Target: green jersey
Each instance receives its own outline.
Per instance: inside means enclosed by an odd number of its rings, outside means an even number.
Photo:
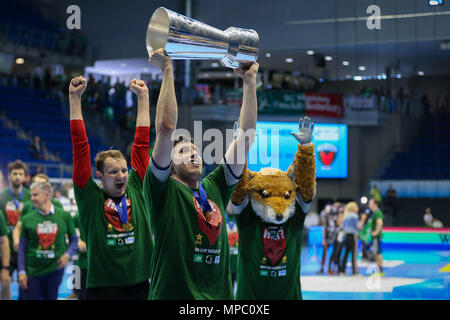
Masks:
[[[16,225],[20,218],[23,207],[25,202],[31,200],[31,194],[30,190],[24,187],[22,189],[22,196],[18,195],[14,195],[14,198],[11,194],[9,187],[3,189],[0,193],[0,208],[3,212],[6,223],[9,231],[8,234],[8,238],[10,246],[11,254],[18,253],[14,248],[12,236],[12,231]]]
[[[4,214],[2,210],[0,210],[0,237],[2,237],[8,234],[8,229],[5,221]]]
[[[75,197],[79,212],[81,229],[87,245],[88,272],[87,277],[87,288],[106,287],[120,287],[131,286],[146,281],[150,278],[150,266],[153,247],[153,243],[149,223],[149,214],[145,209],[142,191],[142,180],[136,170],[131,168],[125,194],[127,206],[128,222],[132,225],[131,230],[122,225],[117,208],[116,203],[90,178],[82,190],[74,184]]]
[[[87,269],[87,253],[78,251],[78,255],[77,266],[81,269]],[[80,224],[79,214],[80,213],[76,212],[75,216],[73,216],[74,225],[79,231],[80,236],[79,239],[85,242],[84,232],[82,230]]]
[[[200,299],[223,300],[233,299],[233,293],[231,280],[229,248],[225,218],[226,208],[237,180],[233,178],[227,165],[220,165],[200,182],[206,191],[207,198],[212,210],[205,216],[193,192],[198,192],[169,176],[170,169],[163,170],[156,168],[152,159],[144,181],[144,193],[147,205],[151,214],[151,224],[155,237],[155,246],[152,264],[152,285],[150,290],[149,299],[160,299],[185,300]]]
[[[54,208],[54,213],[44,216],[36,209],[26,215],[22,222],[21,238],[27,239],[26,258],[26,271],[28,276],[36,277],[49,274],[58,270],[58,259],[67,251],[66,234],[70,238],[75,235],[75,228],[70,214],[59,208]]]
[[[251,202],[247,200],[241,204],[241,210],[237,206],[231,205],[235,214],[239,232],[239,250],[237,280],[237,290],[236,299],[249,300],[297,300],[302,299],[300,277],[302,234],[305,216],[304,209],[307,213],[310,205],[296,199],[295,214],[282,224],[274,224],[265,222],[254,212]]]
[[[376,230],[377,220],[379,219],[383,220],[383,214],[381,210],[379,209],[373,213],[372,221],[371,222],[371,226],[372,232]],[[375,237],[378,238],[382,239],[382,231],[380,231],[380,233]]]

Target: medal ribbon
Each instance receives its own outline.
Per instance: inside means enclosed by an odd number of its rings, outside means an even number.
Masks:
[[[199,183],[199,194],[192,190],[191,189],[192,193],[198,202],[204,214],[205,214],[212,211],[212,209],[208,201],[206,192],[201,183]]]
[[[18,201],[13,193],[11,188],[9,188],[9,191],[13,199],[15,206],[16,206],[16,210],[18,210],[20,206],[20,201],[22,200],[23,194],[23,187],[22,187],[19,198],[19,199]]]
[[[119,206],[115,203],[117,211],[118,211],[120,219],[123,225],[124,224],[128,222],[127,204],[125,195],[124,195],[121,200],[121,207]]]

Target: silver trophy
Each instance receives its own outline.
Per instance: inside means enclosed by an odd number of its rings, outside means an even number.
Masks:
[[[225,67],[236,68],[248,68],[251,64],[257,60],[259,49],[259,39],[258,34],[254,30],[231,27],[223,31],[187,17],[160,6],[154,13],[151,18],[147,28],[146,41],[147,50],[149,54],[158,49],[163,48],[167,54],[173,59],[196,60],[219,60]]]

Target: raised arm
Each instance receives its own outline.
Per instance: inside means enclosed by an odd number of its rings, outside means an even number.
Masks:
[[[236,139],[229,146],[225,155],[225,160],[230,168],[235,177],[239,177],[243,171],[248,154],[256,132],[257,110],[256,78],[259,66],[259,63],[255,63],[247,70],[235,70],[236,73],[243,78],[243,102],[240,113],[239,132]]]
[[[131,166],[135,169],[143,181],[144,179],[145,173],[149,163],[149,143],[150,123],[149,100],[149,94],[148,89],[144,81],[135,79],[130,81],[130,90],[137,95],[138,99],[135,140],[132,147],[131,162]]]
[[[296,153],[294,160],[293,172],[297,186],[303,201],[303,202],[310,203],[316,194],[316,177],[315,172],[316,170],[314,148],[314,144],[312,144],[312,136],[314,125],[310,118],[306,117],[299,120],[299,133],[290,133],[298,140],[298,150]]]
[[[171,162],[171,156],[173,145],[171,137],[177,126],[178,110],[175,93],[173,72],[173,68],[171,58],[164,54],[163,48],[152,53],[149,60],[150,62],[160,68],[163,74],[162,83],[158,99],[155,122],[156,139],[154,148],[152,154],[152,158],[155,164],[160,168],[168,168]]]
[[[81,189],[85,186],[91,175],[90,151],[87,137],[82,115],[81,104],[81,96],[87,86],[87,80],[81,76],[71,80],[69,88],[70,116],[70,122],[73,150],[73,181],[75,185]]]

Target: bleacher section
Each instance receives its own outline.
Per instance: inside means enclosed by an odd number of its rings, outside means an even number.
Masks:
[[[406,151],[397,153],[381,177],[384,180],[400,180],[404,179],[413,180],[450,180],[450,116],[446,115],[436,115],[424,119],[423,124],[418,134]]]
[[[15,45],[21,45],[38,49],[54,51],[62,53],[83,56],[85,47],[84,43],[80,43],[80,39],[70,33],[68,29],[57,28],[55,23],[46,20],[43,16],[30,2],[17,0],[13,1],[5,0],[0,0],[0,40],[5,39]]]
[[[41,142],[46,145],[49,152],[61,158],[63,164],[72,165],[72,150],[69,119],[65,118],[62,111],[60,102],[56,100],[49,100],[44,98],[41,91],[11,87],[0,87],[0,112],[4,114],[10,120],[17,122],[18,126],[28,134],[32,136],[40,136]],[[15,130],[11,129],[6,129],[0,121],[0,130],[1,136],[0,145],[1,159],[5,163],[19,159],[25,162],[41,162],[51,165],[58,165],[60,162],[47,161],[32,159],[30,151],[30,141],[18,139]],[[88,134],[91,148],[91,157],[93,159],[98,151],[107,149],[102,144],[99,138]],[[46,173],[51,177],[60,177],[60,171],[57,167],[49,169]],[[71,172],[65,172],[64,177],[71,178]]]

